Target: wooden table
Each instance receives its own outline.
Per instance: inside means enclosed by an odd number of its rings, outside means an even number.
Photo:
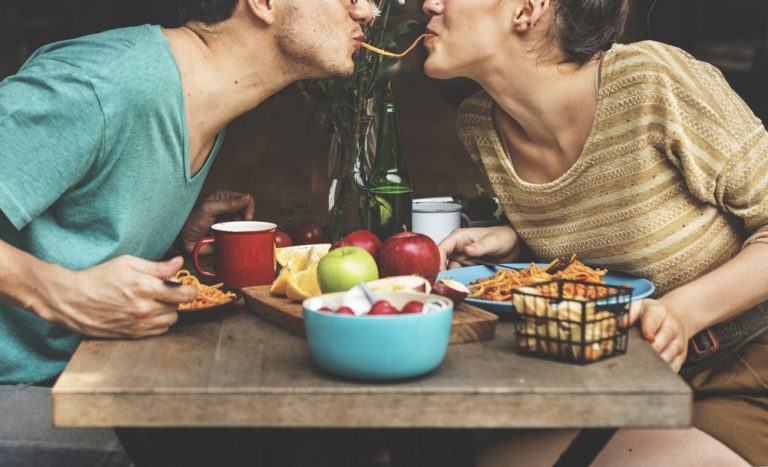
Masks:
[[[168,335],[137,341],[84,340],[52,390],[53,424],[59,427],[118,427],[122,426],[235,427],[499,428],[550,427],[690,427],[692,414],[692,391],[634,331],[626,355],[580,367],[515,354],[513,323],[499,322],[496,339],[489,342],[450,346],[446,359],[434,373],[419,379],[396,383],[365,383],[341,380],[322,372],[312,361],[306,341],[256,317],[239,305],[223,317],[211,321],[175,326]]]

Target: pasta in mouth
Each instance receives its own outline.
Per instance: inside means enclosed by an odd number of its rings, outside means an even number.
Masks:
[[[230,302],[236,298],[235,294],[231,292],[226,292],[221,290],[223,283],[219,283],[211,286],[206,285],[199,282],[198,278],[193,275],[186,269],[180,269],[173,278],[179,281],[184,285],[192,285],[196,286],[198,291],[197,298],[193,301],[179,304],[177,308],[180,311],[191,310],[225,304]]]
[[[411,52],[426,35],[427,34],[422,34],[404,51],[400,53],[395,53],[384,50],[371,45],[361,41],[361,46],[373,52],[386,56],[397,58],[401,58]]]
[[[488,277],[478,279],[469,285],[470,293],[466,298],[503,302],[513,302],[513,289],[556,279],[563,279],[581,281],[599,284],[605,284],[603,277],[608,271],[604,269],[594,269],[575,259],[564,269],[552,274],[545,272],[548,266],[540,267],[532,263],[530,268],[516,269],[503,269]],[[603,288],[589,288],[597,291],[595,296],[588,296],[587,287],[579,284],[567,284],[563,291],[565,298],[573,298],[579,296],[588,299],[604,298],[607,291]]]

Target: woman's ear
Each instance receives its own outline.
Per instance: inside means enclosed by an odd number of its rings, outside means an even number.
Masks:
[[[266,25],[271,26],[275,20],[275,15],[274,0],[243,0],[245,3],[246,9],[250,11],[255,17]]]
[[[550,9],[550,0],[523,0],[522,6],[518,7],[515,11],[514,27],[515,31],[522,33],[528,32],[531,28],[535,27],[544,14]]]

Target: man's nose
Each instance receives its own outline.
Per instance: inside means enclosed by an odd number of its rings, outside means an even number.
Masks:
[[[425,13],[431,16],[437,15],[442,13],[443,5],[443,0],[425,0],[422,8]]]
[[[355,21],[362,24],[366,24],[371,21],[372,17],[372,8],[370,2],[366,0],[351,1],[350,17]]]

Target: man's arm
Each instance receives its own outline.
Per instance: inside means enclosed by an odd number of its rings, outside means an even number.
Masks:
[[[43,261],[0,240],[0,302],[29,310],[43,319],[60,324],[74,331],[87,335],[101,337],[142,337],[164,333],[177,319],[176,304],[193,300],[198,291],[193,286],[167,287],[162,280],[175,274],[182,265],[181,257],[165,262],[152,262],[129,256],[122,256],[83,271],[74,271]]]
[[[233,191],[219,190],[201,200],[190,214],[181,231],[179,237],[182,253],[191,254],[197,242],[207,235],[212,225],[217,222],[222,222],[226,219],[232,221],[252,221],[255,211],[255,202],[251,194]],[[201,251],[203,255],[212,253],[212,248],[207,244]]]

